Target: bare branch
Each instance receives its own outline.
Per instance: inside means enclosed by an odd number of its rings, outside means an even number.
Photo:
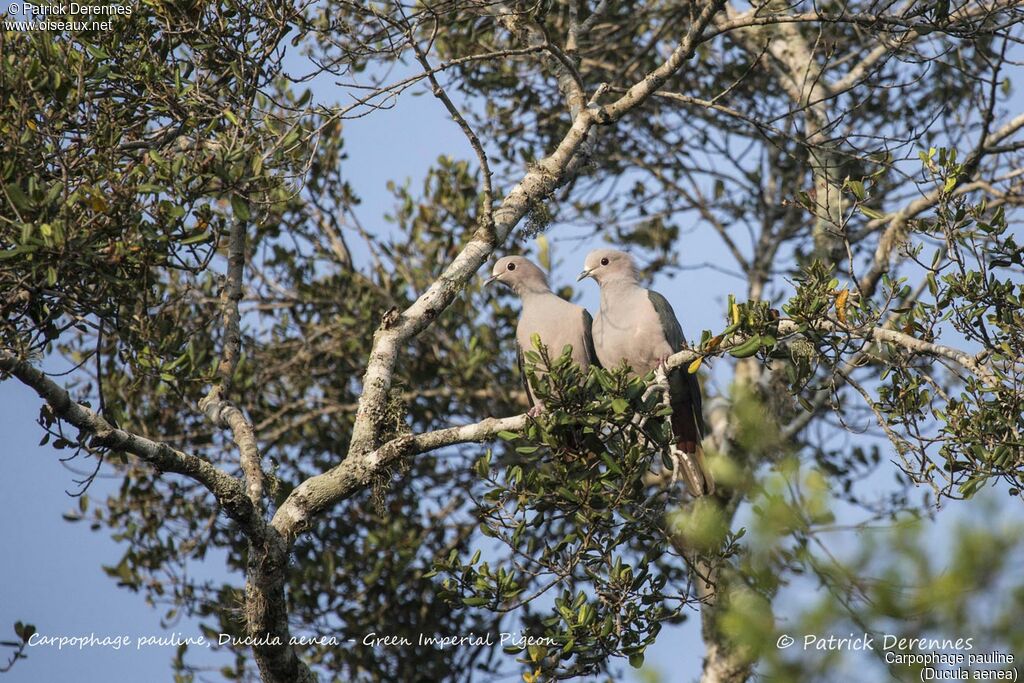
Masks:
[[[931,192],[907,205],[890,216],[869,223],[866,229],[869,230],[881,225],[886,226],[878,242],[870,269],[859,279],[858,288],[863,296],[871,296],[882,277],[889,271],[892,253],[907,235],[909,221],[938,204],[947,194],[943,188],[936,188]],[[1024,127],[1024,114],[1020,114],[1012,119],[999,129],[982,140],[964,165],[966,169],[971,169],[973,177],[982,156],[992,153],[993,148],[997,148],[998,144]],[[973,178],[961,178],[953,191],[962,193],[983,187],[966,182]]]
[[[496,4],[493,8],[499,11],[499,20],[507,29],[530,47],[543,49],[553,57],[552,65],[558,77],[558,88],[564,95],[573,121],[583,110],[586,103],[585,88],[582,79],[572,57],[550,42],[543,28],[534,21],[503,4]]]
[[[862,12],[844,12],[836,13],[815,11],[791,14],[775,13],[761,13],[759,7],[732,15],[726,22],[716,22],[714,31],[708,34],[708,39],[738,29],[785,24],[807,23],[814,24],[851,24],[873,30],[888,29],[912,30],[924,33],[937,32],[956,35],[958,31],[968,31],[972,33],[990,34],[998,31],[999,27],[984,28],[978,25],[987,18],[1005,11],[1020,11],[1020,0],[1005,0],[987,5],[980,3],[972,5],[967,4],[951,12],[944,23],[920,17],[909,18],[897,15]]]
[[[219,379],[199,403],[199,407],[213,424],[229,428],[240,453],[240,465],[245,476],[249,498],[257,509],[261,509],[264,489],[264,474],[260,465],[261,456],[252,425],[238,408],[224,398],[225,393],[229,390],[240,352],[241,342],[239,303],[242,297],[242,281],[245,263],[246,223],[237,217],[232,223],[229,240],[227,281],[222,298],[222,316],[224,327],[224,345],[223,354],[217,370]]]
[[[432,92],[443,104],[453,120],[460,127],[475,153],[480,164],[483,186],[481,205],[481,216],[478,222],[485,232],[490,232],[493,228],[493,201],[492,174],[486,153],[477,135],[442,87],[430,65],[426,55],[420,47],[410,28],[408,32],[408,39],[425,74],[431,84]],[[435,32],[437,27],[435,23]]]
[[[265,523],[246,495],[239,481],[200,457],[177,450],[164,443],[157,442],[116,427],[91,409],[73,400],[69,393],[27,362],[6,351],[0,351],[0,369],[9,373],[34,390],[52,409],[55,416],[68,422],[93,437],[93,443],[98,446],[122,451],[135,455],[161,472],[171,472],[183,475],[200,483],[211,492],[230,517],[238,523],[246,534],[252,538],[261,538],[265,532]]]
[[[528,418],[524,413],[516,416],[504,418],[488,418],[476,423],[419,434],[399,437],[360,457],[349,456],[346,460],[325,473],[308,479],[298,486],[276,513],[271,524],[289,541],[309,527],[315,516],[365,487],[383,469],[403,457],[428,452],[456,444],[493,440],[501,431],[518,432],[525,428]]]
[[[795,320],[779,320],[778,331],[778,339],[805,334],[803,330],[810,329],[819,332],[845,334],[857,339],[868,339],[881,343],[893,344],[913,353],[946,359],[956,363],[976,376],[992,388],[1001,385],[996,376],[970,353],[954,348],[919,339],[908,334],[883,327],[849,327],[827,319],[822,319],[804,327]],[[697,350],[686,349],[670,356],[667,360],[668,367],[673,368],[690,364],[699,357],[707,355],[721,355],[744,343],[750,337],[736,333],[727,338],[710,354],[703,354]]]
[[[693,56],[697,45],[705,40],[704,32],[713,18],[725,4],[725,0],[714,0],[707,4],[687,31],[684,37],[663,64],[648,74],[629,89],[626,93],[613,103],[597,108],[596,116],[600,124],[605,125],[613,123],[638,106],[654,93]]]

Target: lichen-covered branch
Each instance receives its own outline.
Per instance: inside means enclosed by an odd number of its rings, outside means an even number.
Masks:
[[[780,320],[778,327],[778,339],[804,334],[807,329],[823,333],[843,334],[855,339],[868,339],[881,343],[893,344],[912,353],[946,359],[956,363],[991,387],[999,386],[999,380],[991,370],[966,351],[916,338],[908,334],[883,327],[848,327],[826,318],[804,326],[792,320]],[[704,354],[696,350],[686,349],[669,357],[666,362],[669,368],[673,368],[689,364]],[[744,343],[749,337],[743,334],[734,334],[722,341],[711,355],[722,355]]]
[[[290,539],[283,538],[273,527],[269,527],[267,533],[259,542],[250,541],[246,572],[245,605],[246,633],[253,641],[253,651],[263,683],[313,683],[318,679],[299,657],[291,641],[285,585],[289,561]]]
[[[246,226],[244,222],[236,217],[230,231],[228,249],[228,266],[226,282],[222,296],[222,316],[224,340],[221,359],[217,369],[218,380],[199,403],[199,407],[213,424],[230,429],[235,443],[239,449],[241,468],[245,477],[248,496],[257,510],[262,509],[262,499],[264,488],[264,476],[260,462],[261,456],[252,424],[237,407],[224,397],[229,390],[241,351],[241,337],[239,303],[243,294],[243,275],[245,263]]]
[[[257,508],[262,508],[262,499],[264,487],[264,477],[260,464],[261,456],[255,432],[251,423],[235,405],[219,398],[220,393],[216,387],[199,403],[201,408],[213,424],[229,429],[240,454],[240,466],[245,477],[247,494]]]
[[[366,486],[379,471],[403,457],[427,452],[455,444],[485,441],[494,438],[501,431],[517,432],[526,425],[526,415],[505,418],[488,418],[477,423],[396,438],[359,457],[350,457],[326,473],[308,479],[296,489],[275,515],[273,524],[287,539],[307,528],[316,515]],[[998,378],[987,368],[968,353],[954,348],[916,338],[904,333],[881,327],[849,328],[831,320],[825,319],[805,327],[793,320],[779,321],[778,333],[779,339],[805,334],[807,329],[820,333],[847,335],[854,338],[895,345],[912,353],[941,358],[955,362],[991,386],[998,386]],[[688,365],[704,353],[686,348],[668,358],[667,367],[672,368]],[[748,338],[742,334],[735,334],[721,342],[712,355],[722,355],[744,343]]]
[[[29,363],[6,351],[0,351],[0,370],[11,375],[35,391],[51,408],[56,416],[92,436],[94,444],[132,454],[145,461],[158,471],[177,473],[199,482],[210,491],[232,519],[236,521],[248,536],[258,538],[265,533],[265,523],[246,495],[240,482],[202,458],[113,426],[104,418],[89,408],[73,400],[67,391]]]
[[[520,415],[504,418],[488,418],[476,423],[419,434],[402,436],[388,442],[362,457],[350,457],[324,474],[307,479],[288,498],[275,514],[272,525],[289,541],[309,527],[316,515],[365,487],[380,471],[404,457],[432,451],[452,445],[493,440],[501,431],[518,432],[526,426],[527,415]]]

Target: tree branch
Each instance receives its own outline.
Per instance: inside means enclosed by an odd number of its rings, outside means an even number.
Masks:
[[[308,528],[313,518],[337,502],[350,496],[368,484],[377,473],[402,457],[428,452],[454,444],[485,441],[493,438],[501,431],[517,432],[526,426],[526,415],[504,418],[488,418],[477,423],[420,434],[399,437],[360,457],[350,457],[324,474],[310,478],[301,484],[279,509],[271,523],[289,540]],[[912,353],[947,359],[960,365],[993,387],[1000,385],[998,378],[987,368],[965,351],[919,339],[904,333],[881,327],[850,328],[829,320],[822,320],[807,326],[817,332],[845,334],[855,338],[896,345]],[[720,356],[745,342],[748,337],[736,333],[725,340],[709,355],[688,348],[667,358],[667,367],[674,368],[689,364],[697,358],[706,355]],[[781,320],[779,324],[778,335],[780,339],[804,334],[806,328],[794,320]]]
[[[942,188],[936,188],[931,192],[907,205],[902,209],[888,217],[874,220],[866,226],[866,232],[884,225],[885,229],[879,239],[869,270],[858,282],[858,288],[862,296],[871,296],[883,276],[889,272],[892,253],[907,235],[909,221],[937,204],[947,195]],[[998,130],[980,141],[976,149],[965,162],[965,168],[976,169],[982,157],[990,153],[998,144],[1024,127],[1024,114],[1020,114],[1012,119]],[[982,187],[965,181],[969,178],[962,178],[953,192],[961,193]]]
[[[0,370],[7,372],[32,389],[51,407],[55,415],[92,436],[96,445],[133,454],[160,471],[181,474],[200,483],[211,492],[230,517],[235,520],[249,538],[261,538],[266,530],[264,521],[245,494],[240,482],[200,457],[177,450],[163,443],[153,441],[116,427],[88,407],[74,401],[66,391],[42,372],[7,351],[0,351]]]
[[[600,124],[607,125],[616,122],[623,116],[637,107],[654,93],[694,55],[697,45],[704,40],[703,35],[705,30],[715,16],[725,4],[725,0],[712,0],[700,13],[683,38],[664,63],[628,89],[626,93],[613,103],[599,107],[595,105],[597,119]]]
[[[458,125],[469,142],[479,161],[483,185],[481,204],[481,216],[478,222],[485,231],[490,231],[493,226],[493,202],[492,173],[486,153],[477,135],[468,122],[455,105],[439,82],[425,54],[416,40],[410,27],[407,33],[409,42],[431,85],[432,94],[442,102],[454,122]],[[435,22],[435,33],[438,26]]]
[[[224,345],[222,357],[217,369],[218,379],[204,398],[200,400],[199,407],[214,425],[229,428],[240,453],[240,465],[246,479],[248,495],[257,510],[261,510],[264,487],[264,475],[260,463],[261,457],[254,429],[241,410],[223,397],[229,391],[240,353],[241,339],[239,303],[242,298],[242,284],[245,262],[246,222],[236,216],[231,225],[229,240],[227,280],[222,297],[222,317],[224,328]]]
[[[423,453],[458,444],[491,440],[503,431],[519,432],[527,425],[527,415],[521,414],[516,416],[503,418],[488,418],[476,423],[419,434],[401,436],[390,441],[362,457],[350,457],[324,474],[309,478],[297,487],[276,513],[271,523],[289,542],[309,527],[316,515],[362,489],[382,470],[403,457]]]
[[[974,33],[992,34],[1001,27],[995,26],[988,30],[981,29],[978,24],[996,14],[1006,11],[1020,11],[1020,0],[1004,0],[987,6],[981,3],[963,6],[951,11],[946,21],[942,22],[915,17],[911,18],[891,14],[862,12],[825,12],[815,11],[791,14],[771,13],[761,13],[759,7],[732,15],[726,22],[716,22],[715,30],[706,37],[711,38],[738,29],[796,23],[829,24],[851,24],[873,30],[888,29],[912,30],[922,33],[940,33],[956,35],[958,30],[968,30]],[[970,23],[974,18],[982,21]]]
[[[566,100],[571,117],[574,121],[586,105],[585,88],[577,67],[572,58],[555,45],[550,42],[543,28],[534,21],[504,4],[498,3],[491,8],[498,11],[499,21],[512,33],[516,35],[530,47],[542,49],[553,57],[552,66],[558,77],[558,86]]]
[[[893,344],[913,353],[946,359],[956,363],[976,376],[991,387],[998,387],[1000,383],[997,377],[989,369],[979,362],[969,353],[955,348],[926,341],[901,332],[883,327],[848,327],[826,319],[807,324],[806,328],[820,332],[845,334],[858,339],[869,339],[876,342]],[[744,343],[749,337],[742,334],[734,333],[727,338],[711,353],[706,354],[692,349],[685,349],[669,357],[666,362],[668,368],[673,368],[688,365],[699,357],[710,356],[721,356]],[[779,321],[778,332],[778,339],[804,334],[801,323],[788,319]]]
[[[834,90],[827,80],[823,69],[818,63],[809,44],[796,24],[783,22],[758,28],[748,28],[738,33],[740,41],[748,52],[758,56],[765,48],[773,59],[772,71],[780,87],[803,113],[808,160],[814,185],[816,208],[813,235],[816,252],[823,255],[828,254],[834,241],[834,236],[841,226],[843,213],[841,183],[836,174],[838,163],[836,158],[837,146],[827,135],[832,126],[829,116],[828,105],[834,97]],[[726,16],[719,17],[717,23],[719,27],[741,16],[730,4],[726,9]],[[765,33],[766,43],[762,45],[761,35]]]

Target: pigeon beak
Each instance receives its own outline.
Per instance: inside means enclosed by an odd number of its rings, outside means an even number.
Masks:
[[[493,275],[489,277],[484,281],[484,286],[489,285],[496,281],[497,281],[498,277],[497,275]]]
[[[591,271],[589,270],[585,270],[581,272],[577,278],[577,282],[579,282],[586,278],[591,276]]]

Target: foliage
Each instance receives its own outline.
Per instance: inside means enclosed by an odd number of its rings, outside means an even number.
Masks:
[[[43,442],[123,482],[105,501],[82,495],[75,519],[111,533],[125,551],[108,575],[175,618],[196,615],[210,632],[255,636],[264,627],[252,587],[267,566],[281,570],[281,591],[268,596],[289,632],[299,636],[524,632],[551,642],[510,646],[512,657],[485,646],[392,648],[303,646],[296,674],[280,675],[271,653],[234,645],[226,679],[300,680],[304,665],[335,680],[469,680],[516,671],[528,679],[615,675],[622,660],[637,666],[664,629],[700,612],[708,673],[741,682],[755,670],[795,681],[828,675],[773,649],[787,592],[811,577],[828,591],[804,616],[818,629],[873,622],[911,633],[937,631],[970,611],[927,560],[919,527],[897,526],[893,537],[833,562],[824,539],[841,513],[863,525],[913,518],[941,500],[1009,490],[1001,505],[1020,505],[1024,254],[1017,224],[1022,159],[1012,96],[1021,11],[1013,4],[919,2],[902,9],[863,2],[744,6],[654,2],[235,3],[216,3],[142,3],[110,33],[13,33],[0,36],[0,371],[40,392]],[[482,290],[466,263],[528,248],[534,235],[546,271],[577,265],[555,259],[568,236],[629,247],[671,299],[725,298],[722,319],[677,360],[706,381],[709,453],[722,493],[712,500],[688,501],[661,474],[667,426],[653,381],[610,368],[580,372],[559,349],[531,351],[529,378],[548,410],[512,433],[489,422],[526,409],[514,361],[515,301]],[[345,142],[351,118],[382,115],[408,92],[432,94],[468,140],[426,168],[393,170],[391,210],[364,206]],[[254,437],[265,482],[248,524],[234,491],[217,490],[185,466],[168,472],[127,445],[111,446],[113,428],[215,466],[237,482],[254,483],[240,456],[245,438],[206,409],[218,395],[239,411]],[[1009,535],[993,532],[984,544],[964,537],[956,580],[989,579],[1013,549]],[[277,514],[295,509],[320,475],[351,483],[292,538]],[[705,11],[715,10],[684,60],[647,97],[633,97],[671,57]],[[223,562],[232,582],[199,581],[189,567]],[[29,371],[60,360],[76,371],[47,385]],[[586,116],[598,117],[567,159],[554,155]],[[111,429],[76,421],[69,406],[89,408]],[[891,587],[908,573],[920,585],[910,598]],[[386,373],[372,374],[394,338],[395,361]],[[472,435],[439,442],[453,425],[476,425]],[[193,676],[185,650],[174,661],[181,679]],[[892,580],[864,585],[868,570]],[[992,594],[1020,594],[992,580]]]

